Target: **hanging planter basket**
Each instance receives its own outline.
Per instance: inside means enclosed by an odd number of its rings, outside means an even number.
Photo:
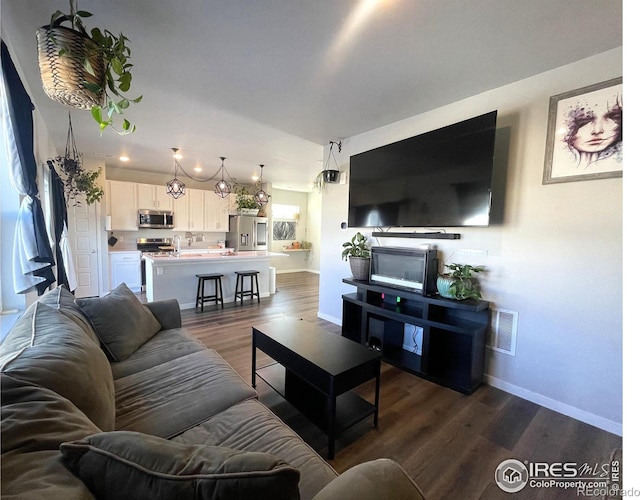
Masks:
[[[104,102],[104,88],[106,65],[102,55],[96,43],[80,32],[61,26],[54,25],[46,26],[36,30],[40,72],[45,93],[53,100],[78,109],[90,109],[94,106],[102,107]],[[88,86],[102,89],[97,92],[89,90]],[[87,66],[92,69],[87,71]]]
[[[337,183],[339,180],[339,174],[340,174],[339,170],[333,170],[329,169],[331,170],[325,170],[322,172],[323,178],[325,183]]]

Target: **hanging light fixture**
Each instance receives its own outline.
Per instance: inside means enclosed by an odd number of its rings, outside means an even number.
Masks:
[[[264,165],[260,165],[261,170],[260,173],[260,189],[255,193],[254,197],[254,201],[261,207],[265,205],[269,202],[269,198],[270,196],[267,192],[263,190],[262,176],[262,172]]]
[[[185,195],[185,184],[177,178],[178,162],[176,155],[178,154],[178,148],[171,148],[174,153],[174,179],[170,180],[166,185],[166,193],[173,197],[175,200]]]
[[[224,161],[227,157],[220,157],[222,163],[218,170],[214,176],[215,178],[221,172],[221,179],[215,184],[214,189],[215,193],[222,198],[224,198],[230,194],[232,190],[233,186],[230,182],[225,180],[225,175],[226,169],[224,165]],[[227,174],[229,176],[228,171]]]

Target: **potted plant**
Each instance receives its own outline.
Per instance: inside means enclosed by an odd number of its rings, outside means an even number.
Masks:
[[[58,10],[51,17],[50,23],[37,31],[40,70],[45,93],[54,100],[79,109],[91,109],[91,114],[99,125],[101,133],[108,125],[122,135],[132,133],[136,126],[123,117],[122,131],[117,131],[113,126],[114,114],[123,115],[130,104],[140,102],[142,95],[132,100],[123,94],[129,91],[132,79],[131,69],[129,39],[122,34],[117,36],[108,30],[93,29],[89,32],[85,29],[82,19],[92,16],[90,12],[77,10],[77,1],[70,0],[70,14],[65,14]],[[61,25],[68,22],[69,27]]]
[[[351,271],[354,279],[364,281],[369,279],[370,259],[370,251],[367,245],[367,237],[358,231],[350,240],[343,243],[342,248],[343,248],[342,255],[343,260],[348,260],[350,265]]]
[[[477,278],[474,277],[474,273],[480,273],[485,271],[484,266],[473,266],[466,264],[453,263],[445,265],[451,272],[438,276],[436,285],[440,295],[445,298],[450,298],[458,300],[469,299],[473,299],[477,300],[482,298]]]
[[[235,189],[236,193],[236,205],[239,215],[251,215],[256,216],[260,209],[260,207],[253,197],[244,186],[239,186]]]
[[[76,198],[82,194],[86,197],[87,206],[102,199],[104,192],[101,186],[96,183],[100,175],[101,169],[97,171],[88,171],[83,168],[82,163],[82,158],[77,149],[74,137],[70,112],[69,114],[69,124],[66,148],[64,156],[58,156],[47,161],[48,166],[57,170],[63,181],[65,197],[68,204],[73,199],[73,206],[78,206],[81,204]]]

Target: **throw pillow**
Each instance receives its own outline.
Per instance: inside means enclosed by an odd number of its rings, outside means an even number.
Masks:
[[[133,432],[117,431],[89,436],[81,440],[61,444],[60,449],[67,465],[86,485],[98,499],[120,499],[124,491],[129,499],[173,500],[181,498],[200,499],[258,498],[281,499],[298,499],[299,470],[266,453],[241,451],[223,447],[199,445],[184,445],[154,436]]]
[[[160,330],[161,326],[150,310],[141,303],[126,285],[122,283],[108,294],[98,298],[86,298],[76,299],[77,304],[88,317],[102,343],[107,351],[115,361],[123,361]]]
[[[22,381],[47,388],[70,401],[97,425],[102,431],[112,431],[115,427],[115,393],[111,367],[106,355],[96,342],[88,337],[82,327],[70,319],[62,312],[37,301],[27,324],[22,327],[22,335],[29,340],[29,344],[19,351],[14,352],[10,358],[6,358],[1,368],[1,372]],[[30,330],[26,330],[26,325],[30,326]]]

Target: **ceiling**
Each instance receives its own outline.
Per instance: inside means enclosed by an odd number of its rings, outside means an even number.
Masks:
[[[281,189],[309,190],[322,165],[323,145],[382,126],[622,45],[622,1],[561,0],[135,0],[79,0],[79,8],[94,13],[84,24],[123,33],[131,40],[133,71],[131,98],[143,94],[143,100],[129,109],[126,116],[138,126],[136,132],[123,138],[109,129],[101,136],[88,111],[72,110],[76,144],[85,157],[99,157],[110,167],[173,174],[172,146],[182,149],[182,164],[187,170],[199,163],[209,177],[219,168],[221,155],[231,176],[244,183],[264,165],[264,180]],[[65,150],[68,108],[47,98],[42,90],[37,61],[35,29],[47,23],[54,10],[69,10],[67,0],[2,0],[2,33],[59,153]],[[125,153],[131,160],[124,166],[117,158]]]

